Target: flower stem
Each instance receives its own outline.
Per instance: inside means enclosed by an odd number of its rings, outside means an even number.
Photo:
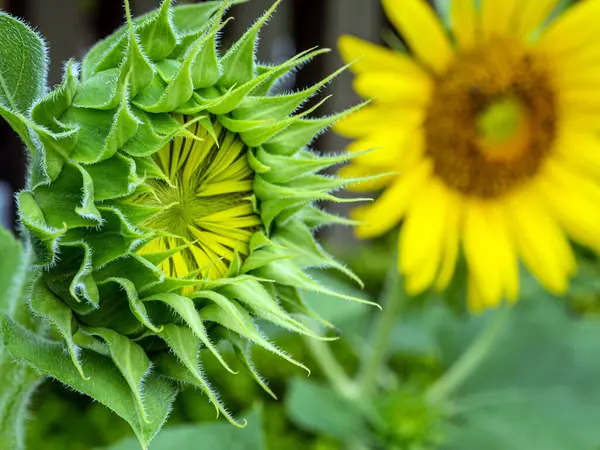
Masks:
[[[426,395],[428,400],[432,403],[438,403],[446,399],[454,392],[463,385],[465,381],[469,378],[485,359],[503,332],[508,319],[511,307],[505,306],[494,312],[494,316],[489,322],[487,326],[443,376],[436,381],[429,389]]]
[[[360,391],[363,396],[369,396],[375,387],[376,383],[388,356],[390,337],[397,319],[397,315],[405,301],[406,297],[403,288],[402,279],[398,272],[396,264],[390,264],[382,294],[382,298],[381,305],[383,309],[381,313],[372,338],[371,351],[364,354],[360,375]]]
[[[313,357],[319,366],[323,373],[337,393],[349,400],[353,401],[356,400],[356,390],[353,382],[338,362],[333,353],[328,342],[326,342],[312,338],[305,338],[305,342]]]

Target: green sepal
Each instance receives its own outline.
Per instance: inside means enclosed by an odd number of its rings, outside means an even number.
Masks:
[[[214,86],[221,76],[221,67],[217,53],[217,35],[219,30],[223,28],[227,21],[222,22],[222,18],[225,11],[225,2],[222,7],[212,20],[212,25],[204,44],[194,60],[191,73],[193,86],[195,90]]]
[[[318,339],[320,337],[307,327],[295,320],[278,305],[274,299],[260,282],[253,280],[249,280],[245,282],[227,286],[220,290],[226,297],[236,299],[248,305],[255,311],[256,315],[264,319],[291,331]]]
[[[169,56],[174,49],[177,43],[177,37],[171,23],[170,16],[171,0],[164,0],[156,13],[151,20],[146,21],[138,28],[139,39],[144,51],[149,58],[153,60],[161,60]]]
[[[211,17],[220,9],[223,4],[222,0],[214,0],[201,3],[175,6],[171,10],[171,17],[172,23],[178,33],[183,35],[188,34],[202,28]],[[123,25],[115,32],[92,47],[84,57],[82,63],[82,79],[86,80],[99,71],[98,67],[113,48],[117,47],[116,53],[124,51],[126,39],[126,33],[128,29],[128,25]],[[136,29],[142,24],[151,20],[159,12],[155,10],[133,19],[133,24]],[[117,64],[114,62],[108,66],[111,67]],[[117,49],[119,44],[121,44],[121,48]]]
[[[308,268],[313,267],[322,268],[326,267],[338,270],[357,283],[361,288],[365,285],[354,272],[333,258],[324,251],[314,238],[309,228],[299,218],[294,218],[286,222],[285,226],[277,228],[272,235],[273,240],[279,243],[288,251],[294,253],[294,260],[299,267]]]
[[[241,424],[228,412],[205,377],[199,366],[198,356],[198,348],[194,349],[190,344],[196,339],[187,328],[170,325],[166,329],[171,334],[167,336],[163,331],[162,339],[168,339],[176,345],[177,349],[171,347],[176,354],[166,353],[161,353],[155,357],[154,362],[161,373],[172,380],[185,385],[189,384],[199,389],[204,392],[215,407],[217,414],[221,413],[230,423],[237,427],[242,428],[246,427],[246,420]],[[183,341],[187,337],[191,337],[191,341]]]
[[[72,107],[67,109],[60,119],[62,123],[77,130],[77,135],[79,138],[73,147],[70,156],[71,159],[80,163],[89,164],[100,161],[103,157],[103,153],[107,139],[111,132],[113,125],[113,121],[116,116],[116,110],[98,110],[83,108]]]
[[[183,62],[178,72],[168,84],[158,78],[161,78],[156,74],[150,87],[142,92],[133,101],[134,105],[145,111],[153,113],[162,113],[171,112],[191,98],[194,91],[194,87],[192,79],[192,66],[197,56],[210,36],[200,38],[188,49]]]
[[[261,146],[253,151],[256,160],[264,167],[270,170],[265,170],[261,176],[267,181],[273,183],[285,183],[310,173],[314,173],[325,169],[334,165],[342,163],[352,159],[355,155],[350,153],[327,157],[321,157],[306,150],[302,150],[293,156],[287,156],[268,153]]]
[[[272,352],[293,364],[305,370],[310,374],[310,370],[306,366],[292,358],[290,355],[276,347],[275,345],[268,341],[258,329],[249,314],[243,307],[233,300],[230,300],[231,304],[238,310],[239,315],[233,316],[221,307],[215,304],[207,306],[201,309],[200,314],[204,319],[215,322],[230,330],[235,332],[258,345]],[[242,325],[233,317],[241,317],[243,321]]]
[[[90,108],[98,110],[109,110],[115,108],[121,103],[122,99],[121,95],[123,84],[121,81],[123,71],[119,68],[112,68],[99,72],[81,84],[73,101],[73,106],[84,108]]]
[[[272,245],[252,251],[245,260],[241,268],[241,273],[248,273],[256,269],[264,266],[272,262],[284,259],[292,258],[294,255],[283,251]]]
[[[30,126],[35,132],[36,137],[41,145],[36,145],[36,150],[33,156],[33,170],[31,184],[34,187],[40,184],[47,184],[57,179],[61,173],[63,167],[69,159],[71,152],[78,141],[78,130],[74,129],[69,129],[56,133],[50,131],[43,127],[30,122]]]
[[[269,10],[264,13],[255,23],[227,52],[222,58],[221,62],[223,69],[223,74],[219,81],[219,85],[225,88],[229,88],[235,85],[242,85],[252,80],[256,76],[255,65],[255,49],[259,32],[279,4],[281,0],[276,0]]]
[[[58,331],[63,338],[65,342],[72,362],[83,379],[88,380],[90,378],[85,376],[83,368],[79,359],[79,348],[74,344],[73,337],[74,332],[72,327],[73,321],[73,315],[70,308],[49,290],[40,274],[38,274],[33,282],[29,299],[29,304],[33,312],[52,324]]]
[[[264,149],[270,153],[290,156],[294,154],[300,149],[305,147],[321,133],[343,117],[363,107],[363,103],[342,112],[327,117],[312,119],[302,119],[293,124],[263,144]]]
[[[97,285],[92,274],[92,251],[88,243],[82,240],[78,241],[66,242],[68,233],[66,234],[64,241],[60,243],[60,252],[59,256],[61,260],[59,264],[66,266],[75,259],[80,261],[76,271],[72,276],[71,282],[69,286],[69,294],[74,301],[81,302],[81,296],[95,308],[99,305],[99,294]],[[79,252],[74,258],[67,257],[66,252],[72,248],[79,249],[83,252],[83,258]]]
[[[98,283],[99,285],[109,283],[117,283],[126,293],[130,308],[131,311],[139,321],[143,325],[155,333],[159,333],[162,329],[162,326],[158,327],[153,324],[142,301],[139,299],[135,284],[127,278],[111,277],[113,278],[108,278],[103,281]]]
[[[311,113],[318,108],[331,97],[326,97],[315,105],[314,106],[298,115],[287,118],[274,123],[275,124],[268,124],[261,126],[240,134],[240,138],[250,147],[258,147],[293,124],[299,121],[303,117]]]
[[[131,253],[126,257],[115,260],[101,267],[95,272],[95,276],[99,283],[108,279],[119,279],[134,280],[127,283],[134,285],[136,291],[143,292],[160,283],[166,278],[162,271],[151,264],[141,256],[134,253]]]
[[[95,352],[83,349],[80,356],[85,363],[86,372],[94,382],[83,380],[64,351],[64,347],[60,344],[46,340],[20,327],[4,315],[0,320],[0,334],[4,347],[16,359],[58,380],[73,389],[90,397],[106,406],[130,424],[138,438],[144,450],[148,449],[148,444],[162,427],[168,416],[177,391],[164,379],[156,375],[147,376],[144,383],[144,396],[153,400],[147,406],[148,422],[142,420],[128,385],[120,372],[110,359]]]
[[[266,393],[276,400],[278,400],[278,398],[270,388],[267,383],[257,370],[252,360],[251,344],[244,340],[237,334],[225,329],[220,329],[220,331],[224,336],[227,341],[231,343],[238,359],[247,369],[253,378]]]
[[[55,228],[48,225],[41,209],[37,203],[32,192],[28,191],[21,191],[17,197],[17,205],[19,212],[20,221],[34,238],[32,241],[36,255],[35,266],[46,267],[55,263],[57,256],[58,242],[68,229],[62,223],[60,228]]]
[[[35,155],[39,151],[37,146],[30,135],[29,121],[21,114],[13,111],[0,104],[0,117],[4,118],[10,126],[18,135],[25,144],[31,155]]]
[[[256,175],[254,182],[254,191],[261,200],[261,207],[260,213],[263,220],[264,226],[268,229],[276,218],[284,211],[291,208],[297,208],[317,200],[327,200],[335,202],[343,201],[325,192],[307,190],[288,187],[270,183],[264,180],[260,175]]]
[[[296,217],[312,229],[317,229],[324,226],[334,225],[355,226],[359,224],[359,222],[329,213],[315,206],[308,205],[304,207],[298,212]]]
[[[305,102],[318,92],[321,88],[347,69],[348,66],[344,66],[329,76],[307,89],[297,92],[289,94],[274,96],[247,96],[244,100],[232,114],[236,119],[249,120],[258,120],[267,118],[277,120],[282,120],[287,117],[295,111]]]
[[[144,299],[144,301],[154,300],[163,302],[175,311],[179,315],[192,331],[194,334],[211,352],[228,372],[235,374],[238,373],[231,369],[210,339],[203,323],[195,308],[194,303],[190,298],[172,293],[165,293],[163,294],[156,294]]]
[[[38,124],[48,128],[54,132],[62,132],[61,128],[57,126],[56,118],[58,118],[70,107],[79,86],[78,73],[78,67],[74,60],[69,60],[65,66],[62,83],[33,106],[31,113],[32,120]]]
[[[92,178],[94,185],[94,198],[97,202],[124,197],[133,193],[138,185],[144,183],[138,176],[136,165],[134,160],[121,154],[117,154],[112,157],[92,165],[85,166],[85,168]]]
[[[289,66],[285,65],[274,66],[264,65],[259,65],[257,68],[257,75],[261,75],[270,71],[269,77],[259,86],[251,92],[252,96],[262,97],[267,96],[277,81],[296,70],[310,61],[316,56],[330,52],[330,49],[318,49],[314,47],[297,54],[294,59],[294,64]],[[273,72],[273,68],[277,68],[277,70]]]
[[[55,181],[50,185],[41,185],[34,189],[35,200],[39,206],[48,225],[54,228],[62,228],[65,224],[70,228],[96,226],[101,222],[101,217],[93,202],[93,182],[87,172],[79,165],[75,163],[67,163]]]
[[[277,285],[276,288],[277,297],[286,307],[290,311],[303,316],[312,318],[334,332],[338,335],[340,334],[335,325],[325,319],[306,304],[299,292],[298,288],[291,286]]]
[[[98,328],[81,326],[80,328],[86,335],[100,337],[104,342],[111,358],[123,376],[130,388],[138,408],[145,423],[150,423],[144,402],[142,396],[142,385],[144,380],[151,370],[151,363],[144,350],[137,344],[128,338],[113,330],[106,328]]]
[[[288,286],[320,293],[331,296],[375,306],[381,309],[380,305],[374,302],[351,296],[333,291],[322,286],[307,275],[303,270],[290,260],[282,260],[267,265],[260,268],[255,271],[256,275],[273,280],[282,285]]]
[[[200,341],[189,328],[171,324],[166,324],[163,330],[158,334],[167,344],[175,354],[181,363],[187,370],[188,374],[192,376],[195,381],[194,385],[199,386],[216,408],[217,414],[221,412],[228,418],[233,419],[226,410],[224,406],[220,401],[202,372],[200,368],[199,353]],[[169,376],[168,371],[165,375]]]
[[[91,262],[93,269],[98,269],[117,259],[127,255],[136,244],[144,235],[133,229],[129,225],[125,220],[122,212],[111,207],[102,206],[98,209],[103,213],[103,222],[100,229],[96,232],[91,232],[84,228],[78,228],[69,230],[65,235],[65,241],[69,242],[80,241],[85,241],[93,250],[93,257]]]
[[[98,158],[99,161],[110,158],[116,153],[118,149],[122,148],[128,140],[132,138],[137,132],[141,122],[137,117],[135,117],[130,109],[127,97],[125,99],[119,107],[115,115],[108,135],[104,144],[103,149]]]

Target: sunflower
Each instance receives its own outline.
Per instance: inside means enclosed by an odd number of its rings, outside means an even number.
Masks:
[[[600,154],[598,94],[600,90],[600,33],[594,21],[600,16],[600,0],[580,1],[554,20],[549,19],[558,4],[557,0],[453,0],[450,7],[451,31],[447,32],[431,7],[423,0],[383,0],[383,8],[411,51],[411,55],[384,48],[350,36],[340,37],[340,52],[347,61],[357,60],[351,68],[356,75],[354,86],[357,94],[374,100],[362,110],[338,122],[337,133],[354,139],[348,150],[376,149],[370,153],[358,155],[342,172],[345,176],[365,176],[365,181],[352,187],[358,190],[384,190],[375,203],[355,209],[354,218],[365,222],[356,229],[358,237],[371,238],[383,234],[403,220],[399,241],[399,269],[405,276],[405,288],[412,295],[433,287],[443,291],[452,279],[459,256],[464,253],[468,269],[468,306],[473,311],[496,306],[504,299],[513,303],[519,296],[519,260],[550,293],[563,294],[577,266],[569,239],[600,251]]]
[[[306,117],[318,106],[294,112],[344,68],[302,91],[280,93],[273,86],[283,77],[326,50],[309,49],[278,65],[261,65],[254,59],[258,35],[280,1],[276,1],[232,47],[221,53],[217,35],[226,24],[225,13],[232,1],[214,1],[176,6],[165,0],[157,10],[133,20],[125,0],[127,24],[89,50],[80,63],[67,62],[62,83],[24,107],[14,100],[9,109],[1,103],[0,113],[24,140],[31,157],[27,188],[18,194],[18,211],[26,239],[32,250],[30,308],[40,325],[41,335],[33,334],[9,318],[0,317],[0,339],[11,356],[103,403],[129,422],[145,448],[169,414],[178,386],[189,385],[202,390],[217,410],[234,424],[241,425],[227,410],[203,372],[200,354],[212,354],[226,371],[234,372],[219,348],[221,341],[234,349],[238,362],[270,395],[274,395],[251,362],[251,346],[259,346],[308,371],[305,366],[274,345],[258,327],[265,321],[316,339],[330,339],[310,324],[335,328],[305,305],[300,292],[309,290],[363,302],[323,287],[304,271],[308,268],[336,268],[361,283],[351,271],[325,253],[314,239],[313,229],[330,224],[351,222],[318,209],[319,200],[342,201],[329,193],[347,184],[347,180],[318,174],[321,170],[349,159],[352,155],[320,156],[308,148],[312,139],[347,112],[321,118]],[[7,36],[26,27],[16,19],[2,17]],[[5,64],[11,74],[26,62]],[[29,30],[39,47],[43,52],[43,41]]]

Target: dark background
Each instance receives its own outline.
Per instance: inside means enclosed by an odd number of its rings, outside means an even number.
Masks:
[[[290,82],[289,89],[305,87],[318,81],[342,65],[336,50],[336,40],[339,35],[348,33],[377,42],[381,42],[381,30],[387,28],[379,0],[284,0],[262,33],[258,54],[260,61],[281,62],[300,51],[317,46],[331,48],[333,52],[319,57],[300,71]],[[124,22],[124,12],[122,0],[0,0],[0,9],[24,19],[45,37],[50,51],[50,65],[49,82],[52,87],[60,82],[63,63],[73,56],[79,60],[93,43],[109,34]],[[5,122],[0,120],[0,223],[8,227],[14,226],[14,209],[12,194],[24,187],[26,157],[23,146]],[[228,13],[236,19],[228,24],[222,37],[222,44],[225,49],[250,26],[256,18],[272,5],[274,0],[251,0],[245,4],[234,6]],[[339,111],[359,101],[351,89],[351,75],[345,72],[313,100],[317,101],[325,95],[334,94],[332,98],[316,112],[321,116]],[[314,144],[320,151],[340,151],[345,145],[345,141],[329,132]],[[161,0],[130,0],[135,15],[139,15],[157,7]]]

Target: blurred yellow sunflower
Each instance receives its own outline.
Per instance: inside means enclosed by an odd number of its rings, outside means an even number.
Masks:
[[[399,241],[399,269],[405,276],[407,293],[416,294],[433,286],[443,291],[453,276],[459,252],[463,251],[469,268],[468,301],[471,311],[497,306],[503,298],[514,302],[519,296],[519,259],[549,292],[563,294],[577,265],[568,238],[600,251],[600,50],[600,0],[583,0],[550,22],[550,18],[559,0],[452,0],[450,12],[451,34],[447,32],[426,0],[382,0],[386,13],[412,52],[412,57],[345,35],[339,40],[340,51],[347,62],[359,59],[351,68],[356,75],[354,86],[359,95],[375,100],[357,113],[340,121],[336,127],[339,134],[356,139],[349,147],[350,151],[377,149],[357,156],[351,165],[342,169],[345,176],[387,175],[354,185],[357,190],[384,190],[375,202],[355,210],[355,218],[366,223],[357,229],[358,237],[371,238],[386,232],[403,220]]]

